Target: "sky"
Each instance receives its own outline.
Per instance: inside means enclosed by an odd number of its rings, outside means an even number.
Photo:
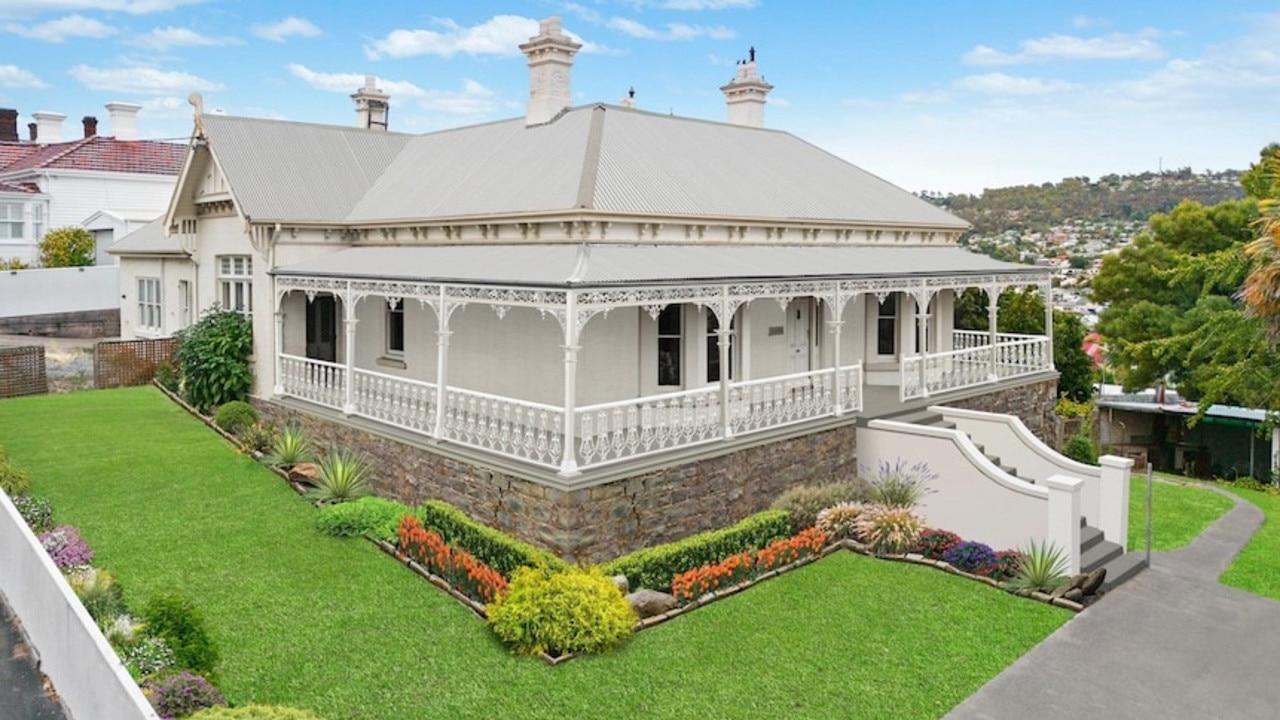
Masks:
[[[200,92],[206,112],[346,125],[356,122],[351,95],[370,74],[391,97],[391,130],[418,133],[523,115],[529,75],[517,45],[536,34],[538,19],[559,14],[568,33],[584,45],[571,71],[574,104],[617,103],[633,87],[638,109],[720,121],[727,117],[721,86],[734,77],[734,66],[754,46],[760,73],[774,86],[765,113],[766,127],[787,131],[913,192],[980,193],[984,188],[1188,167],[1196,171],[1247,168],[1266,144],[1280,140],[1280,6],[1248,0],[1081,1],[960,0],[584,0],[350,1],[235,0],[0,0],[0,107],[18,109],[21,135],[36,110],[66,113],[63,139],[80,137],[82,116],[97,116],[101,133],[110,134],[106,102],[139,102],[138,130],[143,138],[187,138],[193,129],[189,93]]]

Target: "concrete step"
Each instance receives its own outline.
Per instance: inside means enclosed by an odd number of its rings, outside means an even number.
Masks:
[[[1123,549],[1116,543],[1105,540],[1101,540],[1088,549],[1083,551],[1081,555],[1081,572],[1088,573],[1124,555]]]
[[[1145,569],[1145,553],[1129,552],[1114,559],[1106,564],[1107,575],[1101,589],[1104,591],[1108,591],[1137,575],[1141,571]]]
[[[882,419],[905,423],[944,428],[948,429],[955,429],[955,424],[947,421],[940,414],[924,409],[917,409],[893,415],[886,416]]]
[[[1081,549],[1082,553],[1092,548],[1105,540],[1104,534],[1100,529],[1085,525],[1082,521],[1080,539],[1081,537]]]

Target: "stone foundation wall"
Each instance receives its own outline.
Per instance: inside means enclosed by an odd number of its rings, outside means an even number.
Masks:
[[[997,391],[984,395],[959,401],[945,403],[945,405],[966,409],[1014,415],[1020,418],[1030,431],[1043,441],[1055,448],[1060,447],[1061,439],[1057,437],[1057,425],[1054,412],[1058,382],[1056,377],[1042,382]]]
[[[695,533],[722,527],[768,507],[781,492],[799,484],[851,478],[857,475],[856,430],[852,423],[808,435],[747,448],[583,489],[567,491],[494,468],[453,458],[427,448],[382,436],[351,423],[314,416],[267,401],[255,402],[263,418],[278,425],[300,424],[321,448],[344,447],[359,449],[373,464],[377,493],[411,504],[434,498],[453,504],[479,520],[551,550],[567,560],[601,562],[639,548],[682,538]]]

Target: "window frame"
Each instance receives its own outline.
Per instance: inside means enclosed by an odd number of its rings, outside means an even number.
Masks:
[[[704,379],[707,384],[717,383],[721,382],[719,320],[714,311],[709,307],[704,309],[705,337],[705,348],[706,356],[704,364]],[[737,330],[736,315],[730,318],[728,363],[727,380],[731,382],[735,379],[734,367],[737,342],[736,334]]]
[[[400,359],[404,358],[406,341],[405,328],[405,305],[403,301],[393,303],[389,301],[385,305],[384,324],[384,352],[386,357]],[[395,343],[398,325],[398,332],[399,348],[395,347]]]
[[[0,201],[0,228],[5,228],[5,232],[0,232],[0,240],[27,240],[26,232],[25,213],[26,203],[19,201]],[[15,208],[17,215],[13,215]]]
[[[876,352],[878,357],[896,357],[899,343],[897,335],[898,331],[899,303],[899,293],[892,293],[881,302],[877,297],[876,321]],[[885,351],[886,344],[889,349]],[[886,313],[886,307],[890,312]]]
[[[220,255],[216,257],[217,262],[218,296],[222,308],[234,310],[252,318],[253,307],[252,296],[252,284],[253,264],[251,255]]]
[[[661,388],[683,388],[684,332],[684,306],[678,303],[664,306],[656,318],[657,330],[656,357],[657,361],[656,376],[657,386]],[[664,369],[668,373],[664,377]]]
[[[154,333],[163,333],[163,293],[160,278],[139,276],[137,282],[138,328],[142,331]]]

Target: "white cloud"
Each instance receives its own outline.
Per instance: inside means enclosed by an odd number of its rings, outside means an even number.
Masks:
[[[155,28],[147,34],[130,39],[129,44],[145,47],[161,51],[176,47],[205,47],[240,44],[240,40],[228,37],[213,37],[202,35],[187,28],[171,27]]]
[[[708,10],[737,9],[749,9],[754,7],[758,4],[758,0],[667,0],[659,3],[659,7],[674,10],[691,10],[695,11]]]
[[[707,27],[682,23],[668,23],[665,30],[658,30],[633,20],[619,17],[615,17],[608,20],[607,27],[637,38],[652,40],[687,40],[699,37],[706,37],[717,40],[730,39],[736,37],[736,33],[731,29],[721,26]]]
[[[0,87],[11,88],[44,88],[48,86],[32,73],[17,66],[7,64],[0,66]]]
[[[118,30],[97,20],[75,14],[58,19],[28,26],[15,23],[6,24],[3,29],[8,32],[32,39],[59,44],[68,38],[104,38],[116,34]]]
[[[481,24],[465,28],[450,19],[437,18],[432,21],[442,30],[414,29],[397,29],[364,49],[370,60],[385,57],[402,58],[423,55],[436,55],[447,59],[458,53],[469,55],[519,56],[518,46],[539,33],[539,22],[535,19],[512,15],[498,15]]]
[[[283,43],[290,37],[296,36],[301,37],[314,37],[321,34],[321,30],[308,20],[291,16],[275,23],[265,24],[256,24],[251,27],[251,31],[255,36],[278,43]]]
[[[491,111],[496,107],[497,93],[478,82],[470,79],[464,79],[460,90],[445,90],[425,89],[409,82],[378,79],[374,85],[390,95],[393,106],[399,100],[412,100],[419,107],[425,110],[468,116],[482,115]],[[326,73],[314,71],[301,64],[288,64],[289,72],[314,88],[328,92],[350,94],[365,84],[365,75],[358,73]]]
[[[68,71],[80,83],[93,90],[150,95],[158,95],[196,91],[222,90],[224,86],[187,73],[176,71],[167,71],[152,67],[130,67],[100,68],[83,65],[76,65]]]
[[[599,24],[604,21],[603,16],[597,11],[577,3],[570,2],[562,4],[562,9],[587,23]]]
[[[172,10],[184,6],[202,3],[206,0],[3,0],[0,4],[0,16],[17,17],[33,16],[41,13],[71,11],[88,11],[119,12],[135,15],[142,15]]]
[[[1038,78],[1015,77],[1002,73],[991,73],[982,75],[972,75],[961,78],[954,83],[954,87],[961,90],[990,95],[1040,95],[1068,90],[1074,87],[1071,83],[1059,80],[1045,80]]]
[[[1019,41],[1017,52],[1007,53],[980,44],[961,58],[966,64],[983,66],[1025,64],[1038,62],[1092,60],[1159,60],[1168,54],[1154,39],[1155,32],[1145,31],[1138,34],[1117,33],[1099,37],[1085,38],[1068,35],[1053,35],[1042,38]]]

